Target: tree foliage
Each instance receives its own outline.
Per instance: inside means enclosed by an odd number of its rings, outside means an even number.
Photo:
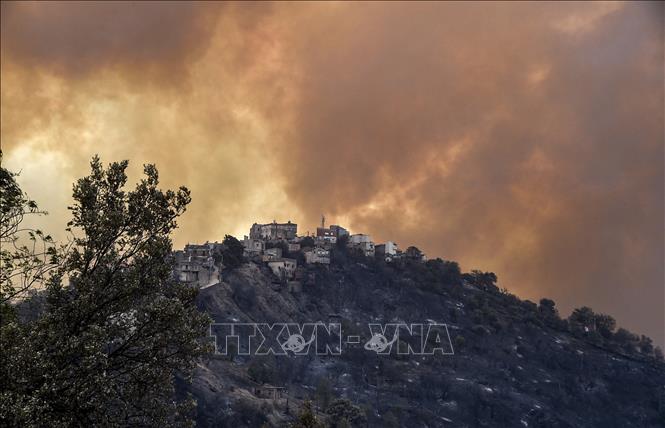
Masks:
[[[25,298],[27,292],[41,285],[58,264],[61,247],[56,246],[51,236],[44,233],[40,230],[31,228],[24,225],[25,217],[45,215],[46,211],[40,210],[36,202],[30,199],[21,189],[15,179],[17,175],[0,166],[0,314],[4,319],[13,318],[12,302]]]
[[[538,309],[541,314],[542,315],[547,318],[550,317],[558,317],[558,312],[555,307],[555,303],[552,299],[542,298],[539,303]]]
[[[322,428],[323,424],[317,418],[312,409],[311,401],[305,401],[296,421],[292,424],[292,428]]]
[[[570,324],[574,331],[577,330],[581,330],[588,331],[594,328],[596,315],[591,308],[584,306],[585,307],[578,308],[573,311],[569,318]]]
[[[498,287],[496,285],[498,279],[495,273],[491,272],[484,272],[477,270],[473,270],[469,273],[463,274],[463,279],[470,284],[479,288],[486,291],[498,291]]]
[[[244,247],[242,243],[236,238],[230,235],[226,235],[223,241],[222,260],[225,268],[230,269],[234,269],[242,265],[244,261]]]
[[[612,335],[616,327],[616,321],[612,316],[604,314],[595,314],[594,320],[596,329],[604,338],[609,339]]]
[[[176,373],[186,377],[205,348],[201,341],[209,318],[198,312],[193,304],[196,291],[173,280],[172,267],[167,261],[171,252],[170,233],[176,228],[176,218],[182,214],[191,198],[187,188],[164,192],[158,188],[158,172],[152,164],[144,167],[145,176],[132,191],[125,191],[127,162],[112,163],[106,169],[97,157],[92,160],[90,175],[79,180],[74,186],[71,227],[76,238],[46,283],[45,293],[47,303],[41,316],[31,323],[10,322],[2,325],[2,346],[5,357],[0,413],[1,422],[11,426],[167,426],[187,422],[187,413],[192,404],[189,400],[175,401],[173,383]]]
[[[330,416],[331,427],[352,426],[365,426],[366,421],[366,417],[363,411],[359,407],[354,405],[348,399],[337,399],[326,409],[326,413]]]
[[[316,246],[315,245],[315,242],[313,237],[309,236],[303,237],[300,241],[301,248],[312,247]]]

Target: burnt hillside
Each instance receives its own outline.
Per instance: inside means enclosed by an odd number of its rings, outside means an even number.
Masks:
[[[278,356],[211,356],[200,364],[188,389],[198,400],[197,421],[200,426],[283,426],[294,422],[305,400],[310,400],[320,421],[330,426],[493,427],[665,427],[665,364],[648,339],[615,328],[606,316],[584,309],[569,319],[561,319],[552,301],[545,299],[538,304],[522,300],[497,287],[495,275],[477,272],[462,275],[456,263],[442,261],[386,263],[337,249],[329,266],[308,265],[301,292],[290,291],[263,263],[247,262],[235,269],[224,272],[221,283],[200,290],[197,304],[217,322],[341,322],[344,336],[354,334],[369,339],[368,323],[407,323],[434,320],[447,324],[455,355],[378,355],[359,346],[345,343],[339,356],[296,355]],[[282,397],[261,397],[260,385],[284,388]]]

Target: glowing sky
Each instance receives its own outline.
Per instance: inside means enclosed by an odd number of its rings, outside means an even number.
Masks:
[[[72,182],[87,171],[89,157],[98,152],[104,161],[130,159],[134,179],[143,162],[156,162],[165,186],[187,185],[194,199],[174,239],[178,247],[189,241],[221,240],[226,232],[243,236],[253,221],[294,220],[303,232],[314,229],[321,215],[380,240],[393,239],[403,247],[414,243],[431,255],[459,261],[463,269],[495,270],[502,285],[525,298],[553,297],[564,314],[584,304],[615,316],[620,324],[664,343],[664,172],[663,3],[246,3],[2,3],[1,28],[1,136],[4,166],[21,171],[20,184],[51,213],[44,227],[58,237],[66,222]]]

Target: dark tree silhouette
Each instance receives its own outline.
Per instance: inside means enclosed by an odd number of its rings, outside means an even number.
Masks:
[[[230,235],[226,235],[223,241],[222,260],[224,267],[231,270],[241,266],[244,261],[244,247],[242,243],[236,238]]]
[[[91,174],[74,185],[71,227],[76,238],[44,290],[48,303],[36,321],[24,324],[13,322],[2,325],[2,343],[4,372],[0,421],[8,426],[166,426],[185,422],[192,404],[189,400],[177,402],[174,395],[174,374],[180,373],[186,376],[205,348],[200,341],[210,320],[194,307],[195,290],[172,280],[172,267],[167,261],[171,252],[170,233],[175,229],[177,217],[183,213],[190,200],[189,190],[163,191],[158,188],[158,172],[152,164],[144,167],[145,176],[133,190],[125,191],[127,162],[111,163],[106,170],[96,156],[91,163]]]

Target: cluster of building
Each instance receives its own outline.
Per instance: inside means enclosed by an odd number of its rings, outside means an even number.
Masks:
[[[221,249],[222,244],[215,242],[216,243],[194,244],[187,244],[183,250],[178,250],[173,253],[174,261],[174,277],[181,282],[195,285],[202,287],[218,283],[220,280],[220,273],[222,268],[221,261]]]
[[[299,290],[307,274],[305,266],[298,266],[298,261],[294,256],[301,252],[306,264],[314,264],[329,265],[331,260],[331,249],[342,239],[346,239],[346,246],[356,250],[368,257],[380,257],[389,262],[404,258],[419,260],[425,260],[425,255],[414,247],[410,247],[405,251],[401,251],[395,242],[389,241],[376,245],[368,234],[350,234],[348,230],[338,225],[325,226],[325,217],[322,217],[321,226],[317,227],[315,235],[298,236],[297,224],[290,221],[283,223],[276,222],[261,224],[254,223],[242,241],[245,257],[256,262],[263,262],[272,270],[277,282],[287,283],[290,290]],[[203,287],[218,282],[223,264],[221,256],[221,244],[215,242],[201,245],[189,244],[183,250],[175,252],[175,277],[181,281]]]

